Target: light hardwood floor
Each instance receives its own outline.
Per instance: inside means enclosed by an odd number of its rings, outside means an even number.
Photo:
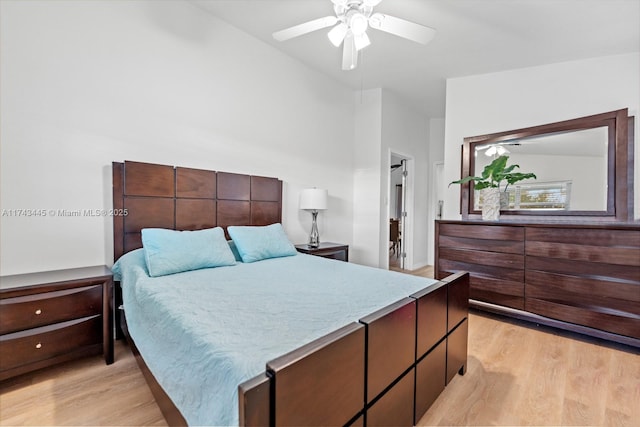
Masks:
[[[124,341],[120,340],[115,343],[115,363],[107,366],[101,356],[86,358],[11,379],[0,384],[0,425],[28,425],[32,426],[71,425],[147,426],[151,425],[162,426],[167,425],[137,365],[134,357]]]
[[[640,426],[640,354],[638,350],[582,338],[551,330],[474,312],[469,318],[469,340],[467,374],[455,377],[418,425],[495,425]]]
[[[455,377],[418,425],[590,425],[640,426],[640,354],[638,350],[578,338],[555,331],[472,311],[469,318],[469,347],[467,375]],[[108,367],[100,357],[88,358],[26,375],[0,384],[0,425],[166,425],[128,348],[121,340],[116,345],[116,362]]]
[[[422,277],[433,278],[434,276],[434,266],[427,266],[414,270],[404,270],[397,266],[392,266],[390,265],[389,269],[391,270]]]

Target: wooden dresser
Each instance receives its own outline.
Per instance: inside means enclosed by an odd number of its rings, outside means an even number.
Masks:
[[[83,356],[102,353],[108,365],[114,360],[113,340],[113,307],[112,272],[105,266],[89,267],[0,277],[0,380]]]
[[[597,224],[525,223],[466,221],[436,221],[435,275],[438,280],[456,271],[470,271],[470,303],[474,307],[598,337],[634,346],[640,347],[640,224]]]

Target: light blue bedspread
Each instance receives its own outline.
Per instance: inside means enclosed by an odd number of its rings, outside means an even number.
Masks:
[[[124,306],[129,332],[151,371],[186,419],[189,425],[238,425],[237,385],[263,372],[267,362],[432,284],[433,280],[302,254],[245,264],[199,270],[152,278],[147,273],[142,248],[124,255],[114,266],[115,280],[122,280]]]

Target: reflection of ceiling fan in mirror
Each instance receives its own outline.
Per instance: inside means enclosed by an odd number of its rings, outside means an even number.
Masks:
[[[487,156],[500,156],[511,153],[509,149],[505,148],[505,146],[516,147],[522,145],[518,142],[504,142],[500,143],[494,143],[482,146],[478,146],[475,148],[477,152],[484,150],[486,150],[484,154]]]
[[[382,0],[331,0],[334,4],[334,9],[336,16],[329,16],[320,18],[273,33],[273,37],[279,41],[283,41],[325,28],[334,26],[328,33],[329,40],[337,47],[343,44],[343,57],[342,70],[350,70],[356,68],[358,52],[371,43],[366,31],[369,27],[423,44],[427,44],[434,36],[436,31],[431,28],[381,13],[374,13],[373,8]]]

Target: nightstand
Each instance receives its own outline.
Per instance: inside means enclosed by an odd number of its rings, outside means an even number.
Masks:
[[[88,267],[0,277],[0,381],[8,378],[80,357],[102,353],[107,364],[114,363],[113,335],[113,283],[111,270],[105,266]]]
[[[316,248],[312,248],[305,244],[295,245],[297,251],[303,253],[348,262],[348,254],[349,246],[343,244],[327,242],[323,242]]]

